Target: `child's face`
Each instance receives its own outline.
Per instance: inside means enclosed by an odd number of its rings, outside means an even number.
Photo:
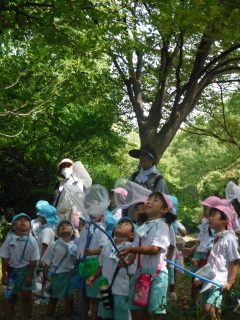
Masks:
[[[31,225],[31,224],[28,218],[25,217],[21,217],[14,222],[14,226],[15,230],[19,231],[20,232],[26,232],[30,231]]]
[[[73,235],[73,230],[71,225],[67,223],[63,223],[59,226],[58,231],[58,236],[61,237],[65,238],[70,237]]]
[[[47,223],[47,221],[45,217],[41,216],[40,217],[40,223],[43,225]]]
[[[154,195],[149,197],[145,205],[145,212],[150,219],[156,217],[160,217],[167,213],[168,209],[166,208],[164,208],[164,203],[162,199],[156,195]]]
[[[145,210],[144,203],[138,203],[134,208],[133,212],[133,216],[136,222],[137,221],[138,221],[139,216],[143,214],[144,212],[145,214]]]
[[[129,221],[124,221],[121,223],[117,224],[114,230],[114,236],[117,238],[130,241],[133,240],[134,237],[133,226]]]
[[[213,209],[210,214],[209,221],[209,226],[214,230],[218,232],[227,229],[227,221],[223,220],[220,213],[217,209]]]

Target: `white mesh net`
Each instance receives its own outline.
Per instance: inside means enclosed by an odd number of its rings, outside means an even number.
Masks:
[[[234,182],[230,181],[229,181],[226,187],[225,191],[226,199],[230,202],[234,200],[235,199],[237,199],[239,203],[240,201],[240,187],[235,184]]]

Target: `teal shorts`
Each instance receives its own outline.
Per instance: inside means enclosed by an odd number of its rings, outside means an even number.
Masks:
[[[36,276],[35,272],[33,277],[32,284],[33,285],[26,287],[25,285],[25,281],[29,274],[29,265],[22,268],[11,268],[12,271],[14,275],[14,285],[13,294],[16,294],[22,291],[31,291],[36,290]]]
[[[219,288],[214,288],[212,289],[202,293],[201,300],[201,304],[205,305],[208,304],[209,304],[215,307],[216,308],[221,308],[222,300],[222,290]]]
[[[175,268],[171,266],[169,266],[168,269],[168,285],[174,285],[175,283]]]
[[[166,300],[168,285],[168,272],[166,267],[163,267],[162,271],[157,275],[151,283],[150,291],[149,293],[147,309],[149,313],[156,314],[166,314]],[[129,305],[130,309],[133,310],[137,310],[146,309],[143,307],[137,306],[133,304],[134,299],[135,285],[138,275],[138,273],[131,278],[130,282]],[[155,271],[151,268],[141,268],[141,273],[147,273],[152,275]]]
[[[70,272],[66,272],[54,274],[52,275],[50,284],[49,293],[51,298],[63,299],[74,294],[73,282],[72,280],[73,274],[71,270]]]
[[[112,309],[106,309],[103,304],[103,302],[100,302],[99,305],[98,312],[98,316],[104,319],[108,319],[110,318],[116,320],[127,320],[129,316],[129,311],[128,296],[117,295],[113,295],[114,300],[114,304]]]
[[[101,277],[98,277],[93,283],[93,285],[91,286],[86,285],[86,296],[89,298],[99,298],[100,296],[100,288],[99,284]]]

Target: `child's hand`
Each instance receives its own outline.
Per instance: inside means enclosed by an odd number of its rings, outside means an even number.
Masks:
[[[3,274],[2,277],[2,285],[7,285],[7,274]]]
[[[224,288],[226,291],[230,291],[232,289],[233,283],[232,282],[228,282],[224,284]]]
[[[124,259],[130,252],[130,248],[124,248],[119,252],[118,256],[120,260]]]
[[[94,281],[95,281],[95,278],[93,276],[89,277],[86,281],[86,285],[91,286],[92,286]]]
[[[25,280],[25,286],[28,287],[32,285],[32,277],[28,276]]]
[[[200,279],[196,278],[194,278],[193,282],[193,286],[196,287],[200,287],[202,285],[202,281]]]

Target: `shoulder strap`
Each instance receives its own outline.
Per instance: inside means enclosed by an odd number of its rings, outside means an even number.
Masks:
[[[58,264],[55,268],[53,272],[54,275],[58,269],[67,256],[68,255],[68,251],[67,249],[64,255]],[[59,243],[56,243],[55,246],[56,248],[56,245]]]
[[[25,242],[25,243],[21,256],[19,262],[22,262],[26,249],[29,239],[29,233],[27,237],[27,238]]]
[[[113,285],[117,275],[120,269],[119,262],[118,264],[114,272],[114,273],[111,283],[109,287],[111,289]]]
[[[160,180],[164,178],[163,177],[161,174],[158,174],[154,182],[154,189],[155,189]]]
[[[137,176],[139,172],[137,171],[133,173],[131,177],[131,181],[134,181]]]
[[[139,271],[141,267],[140,254],[141,253],[138,253],[137,266],[137,270]],[[139,238],[139,247],[141,247],[141,238]]]

